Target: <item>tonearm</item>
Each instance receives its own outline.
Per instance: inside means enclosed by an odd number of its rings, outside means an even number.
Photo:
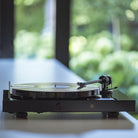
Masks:
[[[79,85],[78,89],[80,89],[86,86],[87,85],[96,83],[100,83],[101,85],[101,89],[102,87],[101,93],[102,97],[109,97],[110,94],[110,97],[112,93],[112,89],[116,89],[117,87],[112,88],[112,78],[108,75],[103,75],[101,76],[100,76],[98,80],[89,81],[83,82],[77,82],[77,85]],[[110,88],[107,87],[110,85]]]

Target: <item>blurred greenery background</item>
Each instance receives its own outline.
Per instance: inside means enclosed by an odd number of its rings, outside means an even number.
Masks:
[[[121,91],[134,98],[138,100],[138,34],[138,0],[122,0],[124,1],[116,0],[72,0],[71,9],[71,21],[70,25],[71,29],[69,49],[70,55],[70,60],[69,65],[71,70],[86,80],[90,80],[97,79],[99,75],[103,74],[107,74],[112,76],[113,80],[113,85],[118,86]],[[46,21],[48,21],[44,19],[45,11],[45,5],[48,0],[14,0],[16,9],[15,16],[16,23],[15,26],[15,58],[54,58],[54,34],[43,34],[42,30]],[[136,106],[138,107],[138,101]],[[135,117],[138,118],[137,114]]]

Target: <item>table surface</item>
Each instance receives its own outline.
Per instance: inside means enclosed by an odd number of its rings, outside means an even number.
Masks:
[[[132,134],[137,134],[138,128],[138,121],[126,112],[121,112],[120,115],[119,119],[102,119],[101,113],[57,113],[50,113],[52,112],[38,114],[36,113],[29,113],[28,118],[27,120],[20,119],[16,119],[14,115],[13,114],[5,113],[2,112],[2,95],[3,89],[8,89],[8,83],[10,80],[12,84],[17,83],[41,82],[73,82],[82,81],[82,79],[76,75],[63,65],[61,63],[54,59],[48,60],[19,60],[5,59],[1,59],[0,62],[0,131],[4,130],[4,132],[10,130],[26,132],[36,133],[55,134],[80,134],[93,130],[122,130],[121,132],[125,130],[129,130],[134,133]]]

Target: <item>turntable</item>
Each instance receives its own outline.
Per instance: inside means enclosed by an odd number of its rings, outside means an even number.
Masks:
[[[9,90],[4,90],[3,93],[3,112],[14,113],[15,113],[17,118],[27,118],[27,113],[30,112],[35,112],[39,113],[46,112],[102,112],[104,118],[118,118],[119,112],[122,111],[135,111],[135,101],[128,98],[127,96],[120,92],[116,90],[116,87],[112,89],[112,79],[110,76],[106,75],[101,75],[98,80],[90,81],[86,82],[68,83],[31,83],[21,84],[9,85]],[[97,83],[101,84],[99,86],[93,83]]]

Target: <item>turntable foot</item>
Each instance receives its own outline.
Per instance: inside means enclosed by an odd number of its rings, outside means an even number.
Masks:
[[[102,112],[102,116],[105,120],[108,116],[108,112]]]
[[[108,118],[118,118],[119,114],[118,112],[108,112]]]
[[[27,118],[27,112],[17,112],[16,114],[16,118],[28,119]]]
[[[117,112],[102,112],[103,119],[104,117],[105,119],[108,118],[113,119],[111,118],[116,118],[117,119],[119,115],[119,113]]]

